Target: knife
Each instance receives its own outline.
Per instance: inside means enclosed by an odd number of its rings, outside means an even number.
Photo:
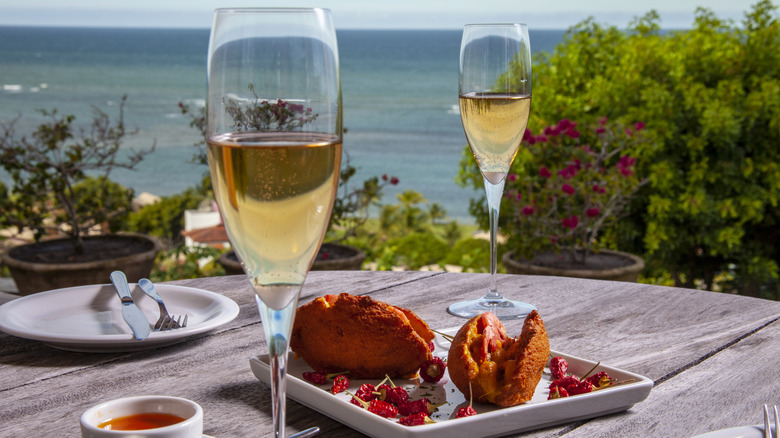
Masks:
[[[110,274],[111,280],[121,300],[122,306],[122,314],[124,319],[130,327],[136,340],[142,340],[148,337],[151,331],[149,323],[143,313],[136,305],[131,295],[127,280],[123,272],[119,271],[115,271]]]

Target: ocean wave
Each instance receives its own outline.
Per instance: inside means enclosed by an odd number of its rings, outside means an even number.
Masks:
[[[460,115],[459,106],[460,105],[451,105],[447,110],[447,114],[451,114]]]
[[[22,85],[16,84],[4,84],[2,88],[4,92],[18,93],[23,91],[23,89]]]

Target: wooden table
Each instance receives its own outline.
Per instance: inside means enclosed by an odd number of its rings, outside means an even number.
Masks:
[[[549,332],[551,348],[647,376],[656,383],[648,399],[622,413],[530,432],[522,436],[609,437],[687,437],[723,428],[761,423],[760,407],[765,403],[780,404],[780,302],[710,292],[637,284],[548,277],[500,275],[498,285],[504,295],[536,304]],[[80,413],[101,401],[133,395],[164,394],[185,397],[199,402],[205,411],[205,434],[220,438],[270,435],[270,389],[255,378],[249,367],[249,357],[267,352],[256,306],[248,281],[242,275],[181,281],[175,283],[222,293],[239,303],[240,315],[233,321],[209,333],[195,336],[174,346],[132,353],[91,354],[60,351],[42,344],[0,333],[0,437],[43,436],[78,437]],[[459,327],[465,320],[447,314],[445,306],[457,299],[479,297],[488,283],[488,275],[426,272],[340,272],[311,272],[303,291],[301,304],[328,293],[368,294],[376,299],[412,309],[434,328]],[[356,431],[290,400],[287,414],[288,434],[318,425],[322,436],[363,436]],[[518,332],[520,323],[506,323],[509,334]],[[0,294],[0,304],[16,298],[13,294]]]

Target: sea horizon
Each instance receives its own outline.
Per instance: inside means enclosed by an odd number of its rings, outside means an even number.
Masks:
[[[199,136],[179,110],[179,101],[195,108],[205,105],[208,28],[166,28],[39,26],[0,26],[0,120],[7,122],[21,115],[18,132],[29,132],[44,120],[38,110],[56,108],[59,114],[74,114],[78,127],[89,123],[95,107],[114,118],[122,95],[129,96],[124,109],[125,125],[140,130],[123,142],[122,151],[143,150],[156,143],[156,151],[144,159],[135,171],[115,170],[110,179],[136,191],[167,197],[199,184],[208,168],[191,162]],[[350,185],[356,187],[369,177],[385,175],[399,177],[399,185],[386,188],[383,204],[397,203],[395,196],[406,190],[416,190],[430,202],[442,205],[450,218],[467,223],[474,222],[468,213],[469,199],[482,196],[481,190],[465,189],[455,183],[461,157],[467,145],[460,121],[457,97],[458,61],[462,30],[418,29],[337,29],[340,57],[345,127],[344,148],[357,172]],[[565,30],[530,30],[532,51],[550,51],[562,40]],[[0,177],[6,184],[9,180],[7,174]]]

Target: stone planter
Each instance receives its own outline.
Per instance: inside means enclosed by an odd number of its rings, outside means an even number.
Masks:
[[[630,282],[636,282],[644,266],[643,260],[639,257],[628,253],[609,250],[601,250],[597,253],[588,254],[586,266],[562,266],[565,261],[562,256],[553,252],[544,252],[537,255],[531,262],[516,256],[510,250],[502,256],[502,261],[508,273],[513,274],[556,276]]]
[[[365,259],[365,254],[359,249],[349,246],[332,243],[323,243],[313,264],[311,270],[360,270]],[[236,275],[243,274],[244,272],[233,250],[221,255],[218,261],[226,271],[226,275]]]
[[[84,237],[84,254],[78,256],[73,253],[71,239],[56,239],[16,246],[7,250],[2,256],[3,263],[8,267],[20,294],[25,295],[49,290],[82,285],[110,283],[110,273],[115,270],[122,270],[130,282],[136,282],[141,278],[149,276],[160,247],[159,243],[151,237],[139,234],[127,233],[128,234],[91,236]]]

